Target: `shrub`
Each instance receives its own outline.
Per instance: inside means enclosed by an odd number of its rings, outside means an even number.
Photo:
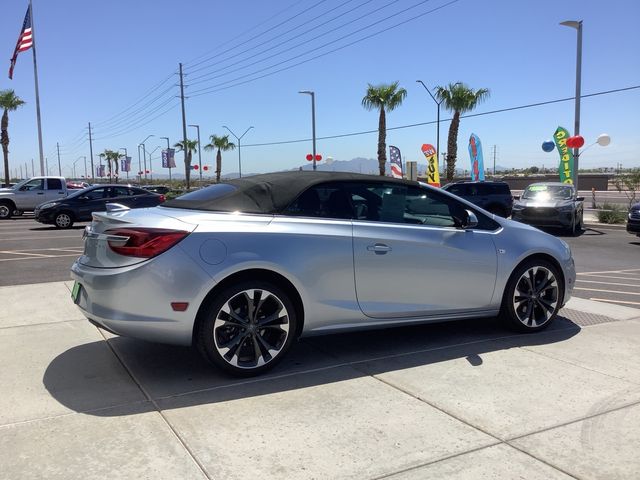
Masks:
[[[597,212],[597,216],[599,223],[614,224],[624,223],[627,217],[627,210],[623,207],[619,205],[613,204],[604,203]]]

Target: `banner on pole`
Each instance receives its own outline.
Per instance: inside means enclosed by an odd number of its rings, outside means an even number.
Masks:
[[[427,160],[427,183],[432,186],[440,187],[437,152],[434,146],[430,144],[422,144],[421,150]]]
[[[565,144],[570,135],[568,131],[564,128],[559,126],[554,133],[553,137],[560,156],[560,162],[558,170],[560,178],[560,182],[564,183],[573,184],[574,162],[573,154],[570,148]]]
[[[121,166],[120,170],[123,172],[130,172],[131,170],[131,157],[127,156],[121,159]]]
[[[100,177],[104,177],[105,175],[105,166],[103,165],[98,165],[96,168],[96,176]]]
[[[479,137],[472,133],[469,140],[469,147],[468,145],[471,163],[471,181],[485,181],[482,147]]]
[[[393,178],[398,178],[402,179],[403,175],[402,162],[400,150],[397,147],[389,145],[390,155],[390,163],[391,173]]]
[[[175,159],[175,149],[168,148],[170,149],[163,149],[162,152],[162,167],[165,168],[176,168]]]

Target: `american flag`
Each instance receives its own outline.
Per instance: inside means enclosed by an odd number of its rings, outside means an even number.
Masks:
[[[400,150],[394,146],[389,146],[390,152],[390,159],[392,178],[403,178],[402,162]]]
[[[9,79],[12,79],[14,69],[18,54],[27,50],[33,46],[33,41],[31,21],[31,6],[29,6],[26,13],[21,32],[19,36],[13,56],[11,60],[9,72]]]

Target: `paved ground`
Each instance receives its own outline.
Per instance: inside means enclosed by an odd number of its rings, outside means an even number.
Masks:
[[[640,310],[578,299],[572,301],[549,331],[532,335],[513,335],[492,321],[471,321],[314,338],[298,342],[289,356],[268,376],[245,380],[231,379],[208,367],[189,349],[158,345],[107,335],[84,320],[69,299],[71,282],[0,287],[3,308],[0,312],[0,479],[239,479],[505,479],[640,479],[640,368]]]

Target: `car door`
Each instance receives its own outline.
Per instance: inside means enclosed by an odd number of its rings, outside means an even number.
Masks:
[[[19,188],[19,192],[16,199],[18,208],[24,210],[34,210],[36,206],[47,201],[45,194],[45,178],[37,178],[29,181],[24,184]]]
[[[456,226],[458,216],[464,215],[466,206],[454,199],[432,189],[396,184],[374,185],[353,193],[368,198],[368,206],[365,216],[353,219],[354,270],[358,303],[363,313],[372,318],[417,317],[478,311],[489,308],[493,295],[496,277],[497,257],[491,231],[478,228],[464,230]],[[498,225],[487,218],[492,226]]]
[[[78,210],[79,220],[90,220],[93,212],[104,211],[106,210],[106,203],[111,201],[109,191],[109,187],[99,187],[87,191],[77,198],[78,204]]]
[[[46,201],[54,201],[62,199],[66,196],[66,192],[63,187],[62,180],[59,178],[46,178],[46,189],[45,193]]]
[[[117,203],[132,208],[136,208],[136,197],[132,196],[133,193],[131,189],[125,186],[115,186],[110,188],[110,196],[109,203]]]

